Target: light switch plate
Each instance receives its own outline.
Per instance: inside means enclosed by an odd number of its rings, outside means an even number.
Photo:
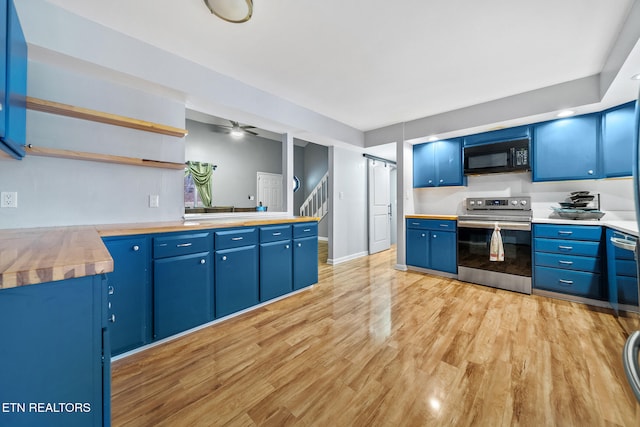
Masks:
[[[159,206],[159,195],[149,195],[149,207],[152,208],[158,208]]]
[[[17,208],[17,192],[1,192],[0,195],[0,207],[5,208]]]

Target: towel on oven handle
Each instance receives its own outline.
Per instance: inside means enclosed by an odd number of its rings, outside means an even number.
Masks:
[[[490,246],[490,258],[489,256],[490,261],[504,261],[504,252],[503,243],[500,231],[500,227],[496,221],[494,228],[491,239]]]

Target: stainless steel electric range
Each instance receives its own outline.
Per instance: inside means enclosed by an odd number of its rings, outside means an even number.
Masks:
[[[532,217],[530,196],[517,197],[487,198],[469,198],[465,200],[466,214],[458,216],[458,280],[484,285],[507,290],[530,294],[532,270],[531,263],[531,225]],[[504,261],[490,261],[490,241],[497,225],[500,230],[504,252]]]

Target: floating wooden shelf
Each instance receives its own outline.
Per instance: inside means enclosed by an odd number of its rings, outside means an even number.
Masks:
[[[162,134],[177,137],[184,137],[189,132],[185,129],[182,129],[122,116],[98,111],[31,97],[26,97],[26,104],[27,108],[34,110],[81,119],[124,127],[150,132]]]
[[[68,150],[40,147],[35,147],[30,144],[25,147],[26,152],[30,155],[39,156],[91,161],[139,166],[170,169],[184,169],[186,165],[179,163],[169,162],[120,156],[102,154]]]

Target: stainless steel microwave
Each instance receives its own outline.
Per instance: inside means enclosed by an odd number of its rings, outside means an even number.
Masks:
[[[529,139],[518,139],[509,141],[464,147],[464,174],[468,175],[498,173],[530,171]]]

